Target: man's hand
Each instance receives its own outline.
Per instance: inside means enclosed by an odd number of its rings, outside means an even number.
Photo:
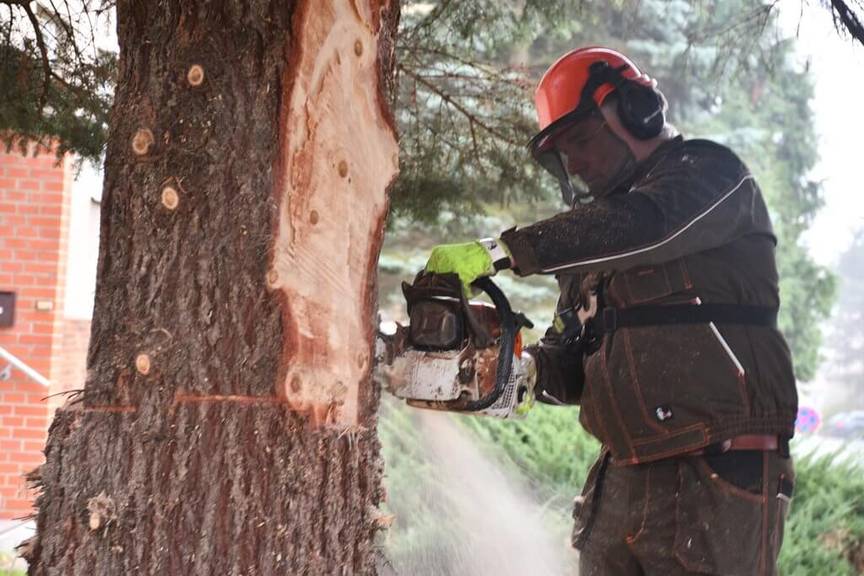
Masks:
[[[471,294],[471,285],[477,278],[492,276],[500,269],[511,267],[509,253],[503,243],[496,239],[484,239],[479,241],[457,244],[440,245],[434,248],[425,267],[425,271],[439,274],[454,273],[458,275],[466,294]]]

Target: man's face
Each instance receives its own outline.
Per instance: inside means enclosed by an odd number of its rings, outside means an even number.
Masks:
[[[601,197],[608,194],[633,164],[635,159],[628,145],[610,129],[604,116],[598,111],[579,121],[554,138],[554,146],[560,154],[565,168],[569,175],[579,177],[594,197]]]

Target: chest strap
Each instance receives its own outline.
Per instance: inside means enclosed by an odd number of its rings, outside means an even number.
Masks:
[[[776,328],[778,308],[762,306],[734,304],[705,303],[698,305],[689,304],[636,306],[625,308],[604,308],[589,321],[590,330],[596,335],[615,332],[618,328],[685,324],[703,324],[707,323],[749,325]]]

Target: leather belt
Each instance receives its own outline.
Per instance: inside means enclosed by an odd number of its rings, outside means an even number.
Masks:
[[[781,442],[777,435],[761,435],[749,434],[735,437],[686,454],[686,456],[697,455],[713,455],[725,453],[731,451],[751,450],[754,451],[778,451],[781,447]]]
[[[779,447],[778,435],[751,435],[737,436],[720,444],[727,449],[723,451],[738,450],[749,450],[776,451]]]

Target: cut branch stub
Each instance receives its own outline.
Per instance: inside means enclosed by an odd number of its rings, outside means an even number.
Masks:
[[[133,151],[136,155],[141,156],[148,154],[154,142],[154,137],[152,132],[149,129],[143,128],[137,131],[134,136],[131,143]]]
[[[270,270],[267,274],[267,285],[272,289],[277,289],[279,286],[279,275],[278,271],[274,270]]]
[[[204,70],[202,66],[198,64],[193,64],[189,69],[186,76],[188,84],[192,86],[196,87],[200,86],[204,81]]]
[[[149,374],[151,367],[151,360],[148,354],[142,353],[137,355],[135,362],[136,369],[140,374],[145,375]]]
[[[283,95],[284,141],[281,166],[280,213],[272,267],[280,278],[279,288],[285,293],[283,318],[286,372],[280,391],[294,409],[308,411],[315,418],[348,427],[357,423],[359,386],[367,385],[374,328],[373,298],[375,263],[380,247],[382,225],[386,208],[386,190],[398,171],[391,160],[398,155],[398,146],[379,84],[377,52],[371,48],[378,44],[379,6],[377,2],[311,1],[295,28],[301,37],[294,40],[305,48],[282,84],[291,90]],[[353,52],[357,58],[339,57]]]
[[[168,209],[172,211],[176,209],[179,203],[179,195],[177,191],[174,187],[170,186],[166,186],[162,189],[161,198],[162,204]]]
[[[104,490],[97,496],[93,497],[88,500],[87,507],[89,513],[88,524],[91,531],[95,531],[102,527],[106,526],[116,519],[115,505],[113,499],[106,494]]]

